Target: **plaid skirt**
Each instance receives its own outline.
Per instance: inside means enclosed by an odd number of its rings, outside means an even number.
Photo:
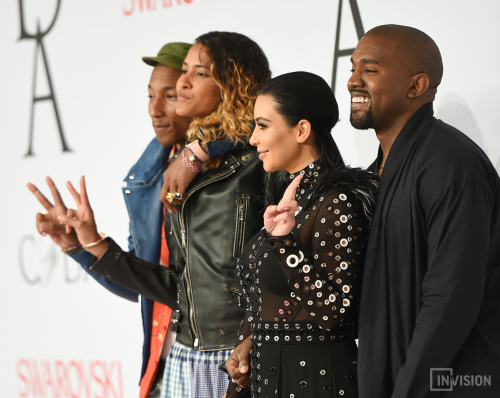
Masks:
[[[221,398],[227,389],[228,379],[227,374],[218,369],[219,365],[227,359],[231,353],[233,349],[228,350],[212,351],[202,351],[194,350],[178,343],[174,342],[172,346],[166,362],[161,394],[161,398]]]

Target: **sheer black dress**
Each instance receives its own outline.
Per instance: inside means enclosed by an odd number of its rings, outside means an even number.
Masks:
[[[377,185],[372,174],[358,169],[340,168],[322,170],[320,162],[316,161],[299,172],[305,175],[297,189],[296,198],[298,203],[293,230],[287,236],[272,237],[263,229],[248,242],[238,263],[238,272],[247,302],[248,311],[243,323],[240,341],[252,334],[250,361],[251,397],[357,397],[356,362],[357,353],[355,319],[361,276],[369,230],[370,217]],[[296,175],[289,174],[284,177],[289,184]]]

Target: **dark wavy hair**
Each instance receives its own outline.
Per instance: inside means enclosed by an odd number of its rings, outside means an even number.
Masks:
[[[267,58],[258,44],[243,34],[228,32],[213,31],[202,35],[195,40],[205,46],[212,62],[210,68],[213,80],[219,88],[221,97],[216,109],[205,117],[193,119],[188,132],[188,140],[199,138],[202,142],[207,142],[222,138],[246,143],[253,132],[253,109],[258,90],[264,83],[270,79],[271,73]],[[200,127],[203,127],[203,133],[200,132]]]
[[[315,143],[320,155],[321,162],[327,167],[344,165],[343,159],[331,133],[332,129],[338,121],[339,113],[337,102],[331,89],[324,79],[319,76],[309,72],[300,71],[280,75],[268,81],[259,89],[257,95],[266,95],[273,99],[276,112],[281,115],[289,126],[293,127],[297,125],[300,120],[304,119],[310,122],[315,138]]]
[[[338,121],[339,113],[337,102],[331,89],[324,79],[319,76],[308,72],[300,71],[280,75],[266,82],[258,91],[257,95],[265,95],[272,98],[276,112],[281,115],[290,127],[296,126],[302,119],[308,120],[314,133],[315,143],[321,162],[326,171],[321,175],[329,174],[333,169],[344,168],[344,161],[330,131]],[[279,171],[266,174],[266,205],[274,204],[279,201],[290,181],[285,176],[287,172]]]

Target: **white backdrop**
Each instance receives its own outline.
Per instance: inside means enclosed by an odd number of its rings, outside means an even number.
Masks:
[[[343,1],[340,49],[352,48],[358,43],[350,4],[358,5],[364,31],[381,24],[398,23],[420,28],[434,38],[441,50],[444,61],[444,78],[435,103],[436,116],[463,130],[485,150],[496,167],[500,170],[500,143],[498,124],[500,80],[497,70],[500,63],[500,5],[499,1],[431,0],[124,0],[110,1],[4,0],[0,6],[0,159],[5,178],[0,201],[2,225],[0,232],[0,397],[137,397],[142,335],[139,305],[118,298],[101,287],[34,230],[34,216],[41,208],[25,185],[29,180],[45,189],[44,176],[51,175],[64,193],[67,203],[73,203],[63,186],[67,179],[77,182],[80,175],[85,174],[99,229],[112,236],[125,248],[128,228],[126,211],[121,195],[121,180],[154,135],[147,112],[147,86],[151,69],[140,60],[143,55],[153,55],[168,41],[192,41],[200,34],[213,30],[237,31],[249,35],[261,45],[268,56],[274,75],[296,70],[312,71],[331,81],[339,1]],[[377,142],[373,131],[358,132],[349,125],[349,97],[346,88],[350,67],[349,56],[339,60],[335,89],[342,116],[333,134],[348,163],[367,167],[376,156]],[[35,104],[32,151],[28,157],[31,105],[33,91],[36,39],[21,39],[20,6],[24,9],[24,30],[34,36],[38,25],[43,33],[54,19],[53,27],[42,39],[63,132],[70,152],[63,152],[52,103],[43,100]],[[42,96],[49,93],[45,68],[39,52],[35,95]]]

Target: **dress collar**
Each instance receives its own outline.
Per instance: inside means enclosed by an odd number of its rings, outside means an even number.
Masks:
[[[290,174],[287,173],[286,178],[289,184],[297,175],[302,174],[303,177],[297,189],[296,196],[296,200],[299,200],[306,192],[310,192],[317,184],[319,175],[322,173],[322,167],[321,162],[319,159],[313,162],[312,162],[300,171]]]

